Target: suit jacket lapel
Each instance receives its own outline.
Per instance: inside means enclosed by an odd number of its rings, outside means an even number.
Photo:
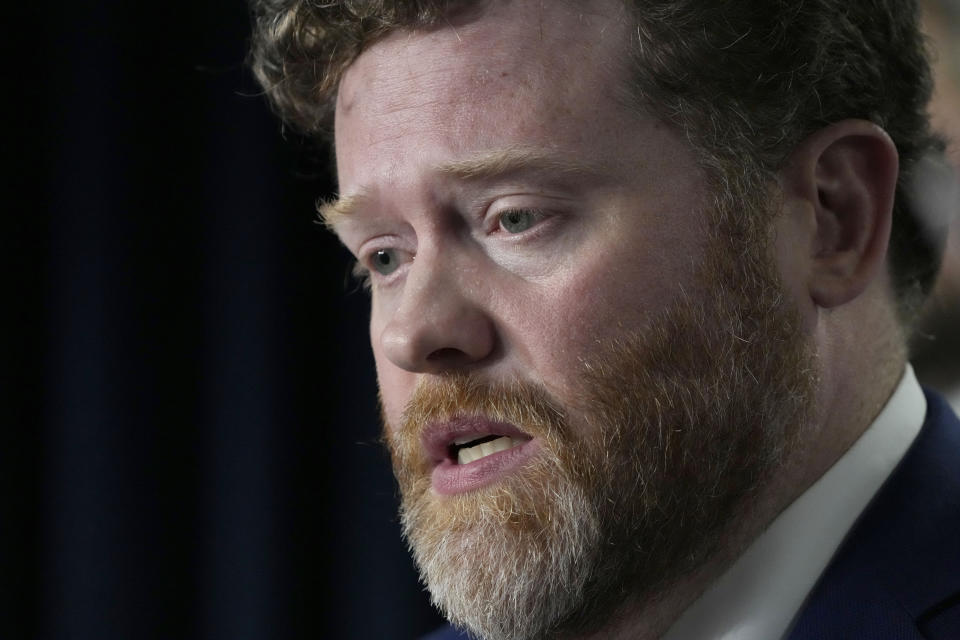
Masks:
[[[955,615],[960,604],[960,423],[947,404],[936,394],[926,391],[928,406],[925,422],[916,440],[899,465],[858,520],[808,598],[787,637],[793,640],[833,638],[936,638],[945,616]],[[960,634],[960,629],[952,628],[946,633]]]

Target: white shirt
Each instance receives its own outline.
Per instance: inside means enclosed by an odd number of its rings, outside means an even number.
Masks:
[[[902,458],[919,432],[926,414],[926,400],[911,368],[908,364],[900,382],[884,408],[872,424],[837,462],[774,520],[726,572],[687,609],[664,636],[664,640],[772,640],[783,637],[808,594],[858,517]]]

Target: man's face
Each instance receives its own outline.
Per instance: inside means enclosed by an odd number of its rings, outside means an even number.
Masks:
[[[334,226],[347,247],[372,271],[371,335],[387,435],[403,497],[403,526],[431,592],[448,616],[491,639],[529,637],[563,625],[590,628],[601,611],[629,593],[642,597],[711,552],[709,540],[743,505],[743,497],[771,470],[801,422],[812,365],[796,334],[761,235],[735,246],[724,234],[750,235],[733,221],[745,213],[716,206],[691,149],[675,131],[624,106],[628,28],[618,3],[495,3],[480,15],[427,33],[395,33],[368,49],[348,70],[341,84],[336,116],[336,148],[342,204]]]
[[[439,374],[469,371],[489,380],[518,379],[542,385],[563,396],[577,389],[577,362],[604,338],[642,327],[689,289],[702,257],[708,231],[705,181],[681,135],[620,105],[615,98],[625,74],[623,27],[608,16],[569,10],[548,2],[495,4],[482,19],[424,34],[396,33],[363,54],[348,71],[341,85],[336,117],[336,152],[341,195],[358,197],[356,210],[335,226],[346,246],[369,268],[378,250],[391,249],[398,268],[386,277],[372,271],[371,337],[386,419],[396,425],[417,384]]]

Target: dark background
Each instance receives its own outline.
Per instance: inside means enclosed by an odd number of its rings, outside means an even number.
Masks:
[[[1,248],[4,259],[4,331],[0,467],[0,638],[138,639],[413,638],[440,623],[422,592],[397,530],[393,477],[378,441],[374,377],[366,334],[367,299],[348,279],[348,254],[316,223],[313,202],[331,190],[316,151],[291,135],[284,137],[244,65],[249,30],[246,5],[237,1],[187,3],[55,2],[6,8],[3,21],[4,153]],[[924,359],[956,362],[948,348],[959,333],[942,323],[939,342],[923,340]]]
[[[379,446],[374,377],[366,334],[367,294],[349,291],[347,253],[315,221],[314,200],[331,189],[325,178],[297,176],[318,170],[309,149],[281,131],[244,66],[249,28],[243,1],[191,3],[55,2],[4,10],[4,219],[5,315],[13,321],[4,336],[0,585],[0,638],[119,639],[413,638],[439,623],[418,583],[398,532],[390,463]]]

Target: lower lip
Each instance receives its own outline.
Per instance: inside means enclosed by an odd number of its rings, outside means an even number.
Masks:
[[[436,493],[443,495],[453,495],[471,491],[493,483],[505,476],[528,461],[536,452],[539,443],[535,439],[466,464],[457,464],[448,458],[434,468],[432,474],[432,486]]]

